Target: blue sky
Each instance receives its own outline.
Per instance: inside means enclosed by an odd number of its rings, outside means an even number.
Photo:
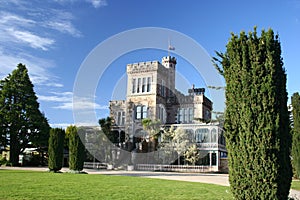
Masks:
[[[249,32],[257,25],[258,30],[271,28],[279,34],[282,47],[282,55],[288,77],[287,89],[290,97],[293,93],[299,91],[299,80],[298,75],[300,71],[299,65],[300,49],[300,0],[274,0],[260,1],[256,0],[244,2],[231,0],[227,1],[188,1],[154,0],[150,1],[132,0],[42,0],[23,0],[0,0],[0,78],[4,78],[20,63],[25,64],[29,70],[31,79],[35,86],[35,91],[39,99],[41,109],[45,114],[52,126],[64,126],[74,123],[72,108],[72,99],[74,82],[81,65],[89,54],[97,45],[118,33],[132,29],[147,27],[160,27],[174,30],[189,36],[203,47],[210,56],[215,56],[215,50],[224,52],[231,32],[238,33],[243,30]],[[144,49],[119,56],[107,69],[103,78],[99,81],[94,101],[85,101],[87,105],[95,106],[96,116],[100,118],[108,115],[108,101],[111,97],[122,98],[121,92],[113,94],[112,89],[124,76],[126,64],[142,61],[155,60],[160,60],[162,56],[166,56],[168,51],[148,49]],[[198,87],[206,87],[200,77],[192,71],[192,67],[186,67],[189,63],[178,55],[178,70],[183,78],[188,79]],[[165,46],[168,47],[168,36],[166,36]],[[176,48],[176,41],[171,41]]]

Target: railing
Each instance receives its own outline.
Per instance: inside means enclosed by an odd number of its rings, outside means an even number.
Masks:
[[[145,171],[159,171],[178,172],[207,172],[218,171],[218,167],[216,166],[201,166],[183,165],[166,165],[148,164],[137,164],[136,166],[136,170]]]
[[[106,163],[94,162],[84,162],[84,168],[93,169],[107,169],[107,165]]]

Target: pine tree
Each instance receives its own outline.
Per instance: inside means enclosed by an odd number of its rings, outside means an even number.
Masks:
[[[59,128],[52,128],[50,131],[49,143],[48,152],[49,157],[48,164],[48,168],[51,170],[49,171],[57,172],[62,169],[63,163],[63,158],[64,142],[65,132],[63,129]]]
[[[50,128],[47,120],[43,114],[39,111],[39,104],[33,88],[34,87],[30,80],[27,69],[24,64],[19,64],[16,69],[3,80],[0,82],[0,112],[1,122],[0,120],[1,128],[0,127],[1,135],[1,142],[3,146],[10,145],[10,162],[14,165],[18,165],[19,155],[27,146],[30,142],[38,146],[40,145],[40,139],[45,136],[47,137]]]
[[[226,133],[226,146],[228,151],[229,171],[229,176],[231,191],[236,199],[287,199],[291,183],[292,169],[291,171],[290,156],[291,138],[289,130],[289,122],[287,106],[286,77],[281,56],[281,47],[277,34],[276,37],[271,29],[266,32],[263,30],[260,37],[258,36],[255,27],[254,32],[250,32],[247,36],[244,31],[237,35],[233,34],[227,45],[226,53],[217,53],[221,60],[213,58],[221,63],[222,69],[217,66],[219,70],[224,76],[226,83],[226,103],[225,122],[224,126]]]
[[[68,128],[67,126],[66,133],[68,134],[69,138],[69,168],[70,170],[79,171],[83,170],[84,161],[85,155],[85,147],[81,139],[76,126],[69,126]]]
[[[299,93],[294,93],[292,97],[292,103],[293,111],[292,109],[294,125],[292,133],[293,133],[292,146],[292,161],[295,174],[296,178],[300,178],[300,98]]]

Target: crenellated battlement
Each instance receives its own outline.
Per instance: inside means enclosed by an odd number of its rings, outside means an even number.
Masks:
[[[156,71],[158,69],[159,65],[161,65],[159,61],[149,61],[145,62],[141,62],[137,63],[127,64],[127,73],[139,73],[143,72]]]
[[[177,61],[175,57],[167,56],[166,56],[162,58],[162,65],[166,67],[166,68],[170,68],[175,69],[175,67],[177,63]]]
[[[166,56],[162,58],[162,62],[169,62],[175,64],[177,64],[177,61],[175,57],[167,56]]]

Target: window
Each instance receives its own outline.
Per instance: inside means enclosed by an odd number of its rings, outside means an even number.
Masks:
[[[125,112],[123,111],[119,111],[121,112],[117,112],[117,120],[116,121],[117,125],[119,125],[120,126],[125,124]]]
[[[188,108],[189,112],[189,123],[192,123],[194,117],[193,108]]]
[[[160,121],[162,121],[164,120],[164,108],[162,107],[160,107],[160,113],[159,111],[160,115],[159,117]]]
[[[204,119],[208,120],[209,119],[211,118],[211,115],[209,110],[205,109],[205,114]]]
[[[147,118],[147,115],[148,111],[147,106],[139,105],[140,106],[136,106],[136,119],[142,119]]]
[[[142,106],[142,119],[147,118],[147,106]]]
[[[141,89],[140,91],[141,79],[142,78],[138,78],[137,87],[137,93],[140,93]]]
[[[214,127],[211,131],[211,141],[212,143],[216,143],[217,141],[217,132],[215,128]]]
[[[151,90],[151,77],[142,77],[140,78],[133,78],[132,81],[132,94],[139,93],[143,93],[150,92]]]
[[[194,118],[193,108],[179,108],[177,112],[177,123],[192,123]]]
[[[183,109],[181,108],[179,108],[178,111],[177,123],[182,123],[183,121]]]
[[[146,78],[144,78],[146,77],[142,78],[142,93],[146,92]]]
[[[117,125],[121,125],[121,112],[118,112],[117,115]]]
[[[121,125],[125,125],[125,112],[122,112],[122,114]]]
[[[158,109],[157,118],[163,123],[167,122],[166,121],[166,111],[164,105],[160,104],[159,105]]]
[[[213,153],[211,154],[212,158],[212,164],[211,162],[212,166],[216,166],[217,164],[217,157],[216,153]]]
[[[136,109],[136,119],[141,119],[142,114],[141,111],[142,107],[141,106],[137,106]]]
[[[136,91],[136,80],[134,77],[132,80],[132,93],[134,94]]]
[[[147,79],[147,92],[150,92],[151,90],[151,79],[149,76]]]
[[[206,128],[199,128],[201,129],[197,129],[195,132],[195,136],[196,142],[203,143],[209,143],[210,141],[209,134],[209,130]]]
[[[184,108],[186,109],[182,109],[184,110],[184,122],[186,123],[190,122],[189,121],[188,115],[189,117],[188,109]]]

